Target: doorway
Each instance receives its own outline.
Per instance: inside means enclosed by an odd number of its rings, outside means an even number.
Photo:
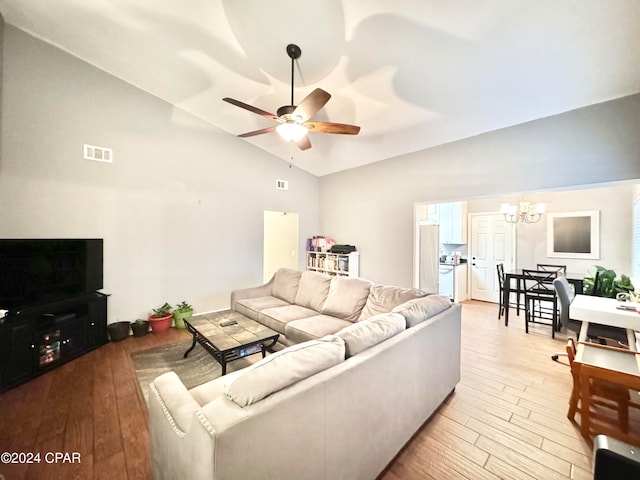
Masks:
[[[263,256],[263,279],[265,283],[269,281],[275,272],[280,268],[286,268],[299,269],[298,245],[299,227],[299,216],[297,213],[276,211],[264,211]]]
[[[499,213],[470,214],[471,225],[470,246],[471,298],[484,301],[499,303],[499,283],[497,277],[497,263],[503,263],[506,271],[515,269],[516,247],[516,234],[515,225],[505,221],[503,214]]]

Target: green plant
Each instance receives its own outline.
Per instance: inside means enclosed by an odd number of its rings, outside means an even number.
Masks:
[[[130,323],[134,323],[139,325],[143,324],[149,320],[141,319],[137,319],[134,321]]]
[[[171,313],[172,309],[171,305],[165,302],[162,306],[156,309],[152,309],[154,313],[152,316],[157,317],[163,317]]]
[[[618,293],[626,293],[633,292],[635,289],[629,277],[623,274],[618,278],[615,271],[598,265],[596,265],[596,273],[592,276],[585,277],[583,281],[584,294],[603,297],[615,298]]]
[[[183,302],[177,304],[173,311],[174,312],[181,313],[193,310],[193,307],[185,301],[181,301]]]

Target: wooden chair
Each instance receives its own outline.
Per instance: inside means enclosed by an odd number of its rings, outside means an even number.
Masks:
[[[557,277],[557,271],[552,271],[534,270],[522,269],[525,300],[525,330],[527,334],[529,330],[529,323],[537,323],[551,326],[552,338],[555,338],[556,325],[557,321],[557,300],[554,287],[553,282]]]
[[[617,419],[620,430],[626,434],[628,431],[628,411],[630,403],[630,395],[628,389],[620,385],[602,380],[591,382],[590,389],[591,395],[590,400],[593,405],[604,407],[612,410],[617,413]],[[579,365],[574,363],[576,352],[576,345],[573,338],[569,338],[566,346],[567,356],[569,360],[573,382],[573,387],[569,403],[569,409],[566,417],[574,421],[575,413],[580,411],[579,403],[581,390]],[[589,418],[611,423],[611,417],[597,411],[592,411]]]

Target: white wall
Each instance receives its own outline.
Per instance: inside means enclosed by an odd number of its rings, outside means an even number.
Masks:
[[[533,191],[640,178],[640,137],[637,133],[637,126],[640,122],[640,94],[638,94],[547,118],[469,138],[448,144],[323,177],[319,180],[322,205],[320,223],[322,231],[344,243],[355,244],[361,253],[361,276],[377,282],[412,286],[413,206],[415,202],[438,202]]]
[[[318,179],[178,109],[7,24],[4,29],[0,171],[0,237],[104,237],[104,288],[111,296],[109,302],[109,321],[136,319],[166,301],[173,304],[185,299],[201,312],[228,306],[230,289],[262,284],[263,252],[263,211],[270,210],[298,212],[300,221],[300,249],[304,249],[305,239],[318,231]],[[114,164],[85,161],[82,157],[84,143],[114,148]],[[289,191],[275,189],[276,178],[289,180]]]
[[[634,184],[624,184],[610,187],[536,193],[519,196],[500,196],[477,200],[467,201],[468,213],[487,212],[497,212],[502,202],[515,203],[524,200],[534,203],[545,202],[547,212],[538,224],[516,224],[516,268],[533,268],[538,263],[566,264],[569,272],[578,274],[595,273],[594,265],[601,265],[613,269],[619,273],[630,275],[632,271],[632,207]],[[547,214],[583,211],[600,210],[600,259],[575,259],[547,257]]]

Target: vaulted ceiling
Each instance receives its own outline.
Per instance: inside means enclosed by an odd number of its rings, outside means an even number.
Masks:
[[[640,1],[636,0],[353,0],[347,1],[257,0],[0,0],[0,9],[5,21],[201,118],[233,135],[274,125],[273,121],[221,101],[228,96],[275,114],[278,107],[289,104],[291,65],[284,47],[293,42],[303,49],[296,68],[295,104],[319,86],[333,96],[312,119],[360,125],[359,136],[310,133],[312,148],[303,152],[274,133],[243,139],[318,176],[416,151],[486,132],[640,92]]]

